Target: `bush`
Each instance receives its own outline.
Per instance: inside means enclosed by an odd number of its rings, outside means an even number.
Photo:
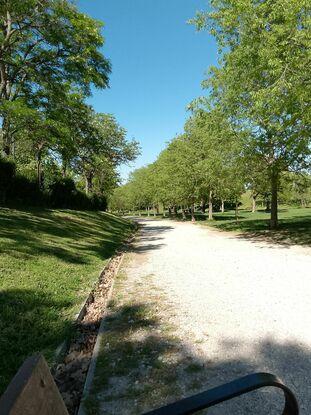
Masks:
[[[98,210],[104,210],[104,212],[107,208],[107,200],[104,196],[100,196],[95,194],[90,196],[91,209]]]
[[[107,201],[105,197],[95,195],[87,196],[84,192],[77,190],[75,183],[72,179],[60,177],[57,173],[47,175],[49,179],[45,181],[45,189],[43,192],[39,187],[35,179],[28,178],[21,174],[16,175],[16,167],[14,162],[0,159],[0,201],[4,204],[16,204],[24,206],[42,206],[46,207],[70,209],[91,210],[106,210],[107,206]]]
[[[18,174],[14,179],[8,193],[8,197],[9,201],[18,203],[19,204],[29,206],[37,206],[46,205],[46,199],[44,193],[40,189],[36,181],[32,180]]]
[[[0,159],[0,201],[5,204],[7,197],[7,193],[9,189],[10,189],[15,178],[16,171],[16,167],[14,163],[15,162],[5,160],[1,158]]]
[[[48,195],[50,203],[52,207],[63,208],[71,208],[73,200],[73,195],[76,190],[74,181],[69,178],[62,178],[56,180],[48,186]]]

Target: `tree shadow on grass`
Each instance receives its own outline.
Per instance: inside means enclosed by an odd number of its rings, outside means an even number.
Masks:
[[[22,210],[0,209],[0,235],[7,240],[0,247],[0,253],[8,253],[12,257],[26,259],[42,255],[53,256],[65,262],[76,264],[85,264],[90,262],[86,254],[95,255],[103,260],[109,258],[124,237],[125,228],[124,221],[114,216],[102,215],[98,212],[57,211],[64,214],[59,216],[52,210]]]
[[[53,293],[44,293],[38,290],[20,289],[0,291],[0,394],[2,393],[20,366],[27,357],[39,351],[43,352],[48,359],[52,358],[58,345],[72,333],[72,322],[62,314],[64,309],[73,305],[65,298],[58,300],[55,299]]]
[[[213,216],[213,222],[209,224],[221,231],[230,231],[243,232],[239,235],[237,235],[238,238],[248,240],[252,242],[257,242],[261,241],[279,245],[286,247],[293,245],[311,246],[311,217],[302,217],[298,215],[290,218],[283,218],[279,219],[279,225],[277,230],[269,230],[270,220],[266,218],[247,219],[247,217],[239,214],[237,222],[235,219],[234,214],[230,215],[216,215]],[[202,217],[197,221],[206,222],[206,217]],[[286,209],[282,209],[278,212],[282,211],[286,212]],[[263,211],[261,213],[265,214],[267,212]]]
[[[237,236],[240,239],[248,240],[252,242],[256,242],[260,241],[280,245],[284,247],[289,247],[293,245],[311,246],[311,218],[301,218],[297,217],[290,219],[281,219],[279,222],[279,226],[277,230],[270,230],[268,221],[262,224],[263,220],[245,221],[236,225],[236,230],[241,230],[244,232]],[[234,230],[234,225],[231,224],[219,226],[219,229],[224,230]]]
[[[111,414],[120,413],[125,414],[139,414],[182,398],[195,394],[254,372],[271,372],[280,377],[296,394],[301,407],[301,415],[310,414],[311,406],[309,391],[311,363],[311,350],[298,343],[290,342],[281,343],[271,338],[260,339],[254,344],[245,344],[241,341],[229,341],[225,339],[219,346],[220,356],[227,356],[225,360],[213,361],[194,355],[190,338],[188,344],[183,343],[161,322],[155,317],[151,307],[141,302],[120,307],[110,306],[110,312],[104,322],[105,326],[93,385],[90,393],[84,403],[88,415]],[[235,414],[280,415],[284,406],[284,398],[281,391],[271,388],[265,388],[222,404],[208,410],[208,415],[230,415]],[[233,349],[245,351],[239,353],[239,358],[231,358]]]

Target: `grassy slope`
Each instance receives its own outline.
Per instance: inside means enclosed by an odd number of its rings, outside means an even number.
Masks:
[[[104,213],[57,210],[22,210],[0,209],[0,377],[0,393],[2,392],[20,365],[27,356],[37,351],[42,351],[50,361],[57,346],[71,333],[72,327],[71,321],[86,296],[97,279],[100,270],[119,244],[132,229],[132,225],[124,220]]]
[[[269,231],[269,222],[270,214],[262,210],[253,213],[245,210],[239,210],[239,219],[236,223],[234,211],[229,211],[222,213],[215,213],[213,222],[206,220],[206,217],[198,216],[198,222],[215,227],[221,230],[230,231],[243,231],[244,237],[265,240],[286,245],[294,244],[305,245],[311,245],[311,208],[281,208],[279,211],[279,229],[275,231]]]

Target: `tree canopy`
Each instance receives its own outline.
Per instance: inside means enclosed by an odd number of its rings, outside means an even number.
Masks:
[[[103,23],[79,11],[76,5],[70,0],[14,0],[1,2],[0,7],[0,109],[2,156],[14,160],[17,165],[17,171],[23,174],[30,171],[35,172],[40,189],[44,187],[44,178],[50,170],[44,168],[52,163],[63,177],[70,177],[78,183],[85,178],[87,193],[109,193],[119,180],[117,170],[118,165],[135,159],[138,153],[138,142],[128,139],[126,131],[111,114],[98,114],[84,101],[91,93],[91,88],[108,88],[111,64],[103,54],[104,38],[102,34]]]
[[[220,58],[217,66],[209,68],[208,75],[202,84],[208,94],[194,100],[189,106],[192,115],[186,122],[183,134],[173,140],[161,154],[155,164],[155,178],[159,194],[157,198],[167,205],[191,205],[209,200],[209,218],[212,218],[213,200],[230,200],[237,203],[242,191],[251,190],[254,204],[259,193],[271,200],[271,228],[277,227],[278,221],[277,208],[280,189],[288,172],[309,177],[311,149],[310,134],[310,95],[310,59],[311,55],[310,22],[310,3],[306,0],[269,0],[265,1],[245,0],[211,0],[208,11],[199,12],[190,22],[199,30],[207,30],[216,38]]]

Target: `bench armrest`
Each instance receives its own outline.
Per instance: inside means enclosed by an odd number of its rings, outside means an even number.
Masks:
[[[195,395],[182,399],[179,401],[151,411],[144,414],[145,415],[185,415],[192,414],[198,411],[218,404],[263,387],[275,387],[283,390],[285,398],[285,406],[281,415],[298,415],[299,413],[298,403],[292,391],[286,386],[277,377],[272,374],[266,373],[255,373],[241,378]]]

